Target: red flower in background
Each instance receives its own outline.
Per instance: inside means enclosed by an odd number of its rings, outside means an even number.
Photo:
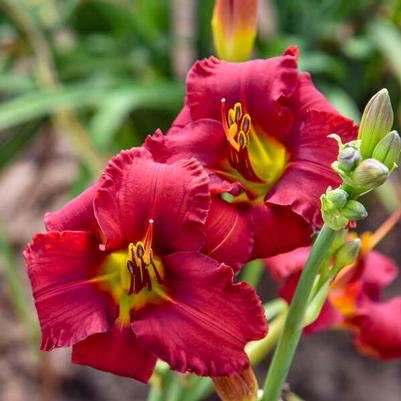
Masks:
[[[312,333],[331,328],[341,328],[348,329],[353,333],[356,347],[361,352],[368,355],[384,359],[401,358],[401,297],[396,297],[384,302],[382,298],[382,290],[396,278],[399,269],[391,259],[375,251],[370,251],[355,264],[343,269],[331,284],[329,295],[317,320],[305,329],[306,333]],[[302,269],[310,252],[310,248],[306,247],[266,259],[266,265],[274,277],[282,286],[279,294],[290,303]]]
[[[319,197],[329,185],[336,186],[341,182],[329,166],[337,157],[338,148],[336,142],[326,137],[334,132],[340,135],[345,142],[355,138],[357,128],[352,121],[338,114],[312,83],[308,73],[298,73],[296,61],[298,50],[291,46],[281,57],[238,63],[231,63],[220,61],[213,57],[196,63],[188,75],[186,101],[184,107],[166,136],[158,132],[147,140],[145,145],[158,161],[173,162],[182,158],[195,157],[204,165],[209,174],[216,208],[232,209],[231,214],[233,219],[238,213],[242,220],[248,219],[253,226],[254,247],[250,258],[269,256],[287,251],[310,242],[311,225],[321,225]],[[231,195],[229,201],[220,202],[220,195],[227,192]],[[235,231],[237,223],[229,224]]]
[[[73,346],[72,361],[144,381],[149,379],[158,358],[168,362],[173,369],[183,372],[190,371],[200,375],[221,376],[239,372],[249,364],[244,348],[246,342],[262,338],[266,333],[266,323],[260,302],[254,290],[245,283],[233,284],[233,270],[202,254],[200,250],[205,239],[205,222],[209,212],[210,200],[209,178],[196,160],[182,160],[170,165],[156,163],[146,149],[133,149],[121,153],[110,162],[99,182],[57,212],[46,214],[45,221],[49,233],[36,235],[25,251],[25,256],[42,331],[42,350]]]

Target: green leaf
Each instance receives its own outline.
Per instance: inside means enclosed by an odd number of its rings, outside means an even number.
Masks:
[[[368,32],[372,41],[383,55],[391,67],[400,85],[401,85],[401,33],[398,27],[387,21],[378,21],[370,24]]]
[[[176,110],[180,106],[183,96],[183,88],[177,84],[172,85],[160,84],[156,84],[146,87],[134,86],[121,88],[111,92],[99,106],[98,112],[94,116],[91,122],[89,130],[92,136],[94,143],[101,149],[105,149],[111,144],[115,134],[122,125],[127,115],[135,109],[138,108],[144,109],[148,108],[153,109]]]
[[[8,93],[12,94],[21,93],[37,89],[37,85],[35,81],[26,76],[14,74],[11,74],[6,71],[0,71],[0,93]]]
[[[135,83],[120,82],[118,85],[114,84],[84,84],[67,87],[69,86],[52,89],[41,89],[12,99],[0,105],[0,131],[36,118],[50,115],[63,108],[68,108],[72,110],[90,106],[95,108],[103,105],[107,98],[111,98],[117,93],[123,91],[132,97],[131,107],[143,106],[150,107],[164,107],[168,109],[172,107],[182,96],[183,92],[181,85],[173,83],[162,83],[150,85],[137,84]]]
[[[6,130],[0,131],[0,170],[7,166],[9,162],[11,162],[15,156],[27,147],[35,136],[40,133],[39,127],[44,122],[40,119],[31,123],[20,126],[15,129],[10,130]]]

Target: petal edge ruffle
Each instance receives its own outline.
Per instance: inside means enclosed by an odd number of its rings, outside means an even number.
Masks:
[[[94,282],[97,276],[97,270],[103,259],[98,243],[89,232],[70,232],[51,232],[44,234],[37,234],[24,252],[25,258],[42,332],[42,338],[41,349],[47,351],[57,347],[65,347],[81,341],[90,335],[107,331],[111,328],[112,315],[114,311],[112,302],[108,295],[97,288]]]
[[[163,258],[163,262],[169,277],[169,287],[172,288],[171,298],[162,305],[149,305],[134,314],[132,326],[140,344],[151,350],[156,356],[165,361],[175,370],[182,372],[191,372],[204,376],[222,376],[240,372],[250,364],[244,350],[244,346],[249,341],[263,338],[266,333],[266,321],[261,304],[253,288],[245,283],[233,284],[233,270],[225,265],[220,265],[212,259],[198,253],[190,252],[179,252]]]

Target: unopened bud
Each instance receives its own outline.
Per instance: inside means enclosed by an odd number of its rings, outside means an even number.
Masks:
[[[335,188],[337,189],[331,189],[326,192],[326,200],[331,203],[334,207],[340,209],[344,207],[347,201],[348,197],[348,196],[347,192],[340,188]]]
[[[339,152],[338,159],[338,166],[341,170],[346,171],[348,172],[353,170],[361,159],[362,158],[361,154],[359,150],[354,148],[355,147],[345,147],[344,149]]]
[[[236,62],[248,60],[253,47],[256,31],[257,10],[258,0],[216,0],[212,20],[212,28],[215,48],[218,56],[223,60]]]
[[[229,376],[217,377],[212,378],[215,389],[217,393],[222,401],[256,401],[258,398],[257,391],[258,393],[258,383],[251,367],[247,367],[239,374],[234,374]]]
[[[363,204],[355,200],[351,200],[346,203],[346,204],[342,211],[343,214],[347,219],[357,221],[365,218],[369,215],[368,214]]]
[[[322,217],[325,223],[331,228],[337,231],[343,228],[348,224],[348,220],[342,215],[341,209],[346,203],[348,196],[348,194],[340,188],[332,190],[329,186],[326,193],[321,196],[321,209]]]
[[[397,131],[392,131],[379,141],[379,142],[375,147],[373,153],[373,158],[378,160],[388,167],[388,169],[391,170],[395,167],[399,159],[401,150],[401,140],[399,135]]]
[[[327,281],[319,290],[314,296],[310,302],[307,308],[303,323],[304,327],[308,325],[313,323],[319,316],[323,306],[327,298],[329,290],[329,281]]]
[[[333,267],[336,272],[340,269],[353,263],[354,263],[358,256],[361,248],[361,243],[360,239],[356,239],[346,243],[337,251],[335,255],[335,259]]]
[[[345,217],[343,215],[341,211],[337,209],[333,210],[329,210],[325,209],[324,205],[324,201],[322,201],[322,211],[321,209],[322,216],[324,223],[332,229],[336,231],[338,231],[346,227],[349,222],[349,220]]]
[[[361,162],[352,174],[352,179],[357,187],[364,192],[366,192],[379,186],[385,182],[390,172],[388,168],[384,164],[377,160],[372,158],[370,158]]]
[[[394,116],[389,95],[387,89],[382,89],[371,98],[364,110],[361,120],[359,129],[358,138],[362,140],[361,147],[361,153],[364,159],[370,158],[376,145],[392,128]]]

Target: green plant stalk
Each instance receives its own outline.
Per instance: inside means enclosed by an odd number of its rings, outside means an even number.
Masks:
[[[241,279],[243,281],[245,281],[255,288],[258,286],[260,280],[264,270],[264,265],[262,261],[258,259],[247,263],[242,272]]]
[[[269,331],[267,336],[263,339],[259,341],[248,343],[245,349],[250,361],[251,365],[254,366],[260,363],[274,348],[276,346],[284,326],[288,311],[288,308],[285,308],[272,322],[269,326]]]
[[[157,386],[156,385],[152,385],[147,399],[149,401],[162,401],[164,396],[161,389]]]
[[[336,231],[324,225],[317,238],[313,246],[303,271],[290,307],[283,331],[281,335],[276,349],[264,384],[263,393],[260,401],[278,401],[281,395],[282,389],[302,333],[304,319],[308,304],[309,295],[312,289],[315,279],[320,267],[326,256],[336,236]]]
[[[42,86],[46,88],[56,88],[61,86],[57,74],[52,54],[44,35],[31,16],[28,11],[28,6],[24,0],[18,0],[14,1],[8,0],[3,0],[3,6],[10,16],[25,34],[26,37],[31,46],[36,58],[38,75]],[[73,112],[66,108],[61,108],[56,111],[54,121],[56,126],[70,136],[82,159],[87,166],[93,177],[97,178],[106,164],[106,160],[99,156],[95,150],[87,133]]]

